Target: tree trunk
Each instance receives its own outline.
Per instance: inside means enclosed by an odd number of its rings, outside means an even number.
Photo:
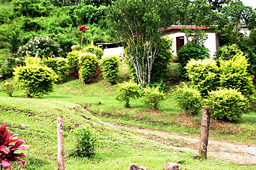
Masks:
[[[204,107],[202,119],[201,124],[201,132],[200,141],[199,152],[199,156],[204,159],[207,159],[207,150],[209,135],[210,121],[210,117],[211,113],[209,107],[205,106],[207,107]]]

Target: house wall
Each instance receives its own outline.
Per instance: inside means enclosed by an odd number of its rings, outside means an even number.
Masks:
[[[209,35],[208,36],[207,40],[205,41],[204,46],[209,49],[210,53],[210,56],[213,56],[217,49],[218,45],[217,41],[218,41],[216,34],[217,33],[209,33],[211,32],[205,34]],[[174,56],[175,55],[177,55],[176,44],[177,46],[176,41],[176,37],[179,37],[184,36],[185,38],[185,33],[181,31],[170,31],[172,32],[168,32],[165,36],[167,36],[171,39],[173,39],[173,43],[172,48]],[[184,44],[188,43],[187,42],[187,38],[184,39]],[[189,41],[193,38],[189,37],[188,39]]]

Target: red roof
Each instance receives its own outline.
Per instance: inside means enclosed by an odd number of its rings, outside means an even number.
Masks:
[[[165,31],[172,30],[180,30],[184,27],[188,28],[189,29],[195,29],[195,26],[190,26],[192,25],[189,26],[182,25],[178,26],[171,26],[166,28]],[[211,29],[211,27],[199,26],[198,25],[197,29],[202,29],[207,30]]]

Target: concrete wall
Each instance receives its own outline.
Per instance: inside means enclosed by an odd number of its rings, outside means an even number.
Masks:
[[[206,48],[208,48],[210,51],[210,56],[213,56],[217,49],[217,38],[216,33],[205,33],[208,35],[208,39],[206,40],[204,44]],[[176,44],[176,37],[180,37],[183,36],[185,37],[184,41],[184,44],[188,43],[187,42],[187,38],[185,36],[185,33],[180,31],[175,31],[177,32],[170,32],[165,35],[172,39],[173,39],[173,43],[172,48],[174,56],[175,55],[177,55]],[[189,37],[188,39],[189,41],[193,38]]]

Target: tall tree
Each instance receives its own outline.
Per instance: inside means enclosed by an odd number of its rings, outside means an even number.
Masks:
[[[175,10],[172,9],[175,0],[160,0],[162,1],[154,0],[117,0],[112,6],[109,15],[108,15],[113,27],[119,34],[128,44],[127,53],[129,57],[129,60],[136,70],[137,82],[144,85],[151,82],[151,73],[153,66],[154,61],[159,49],[158,50],[157,41],[160,39],[163,28],[174,23],[175,15]]]

